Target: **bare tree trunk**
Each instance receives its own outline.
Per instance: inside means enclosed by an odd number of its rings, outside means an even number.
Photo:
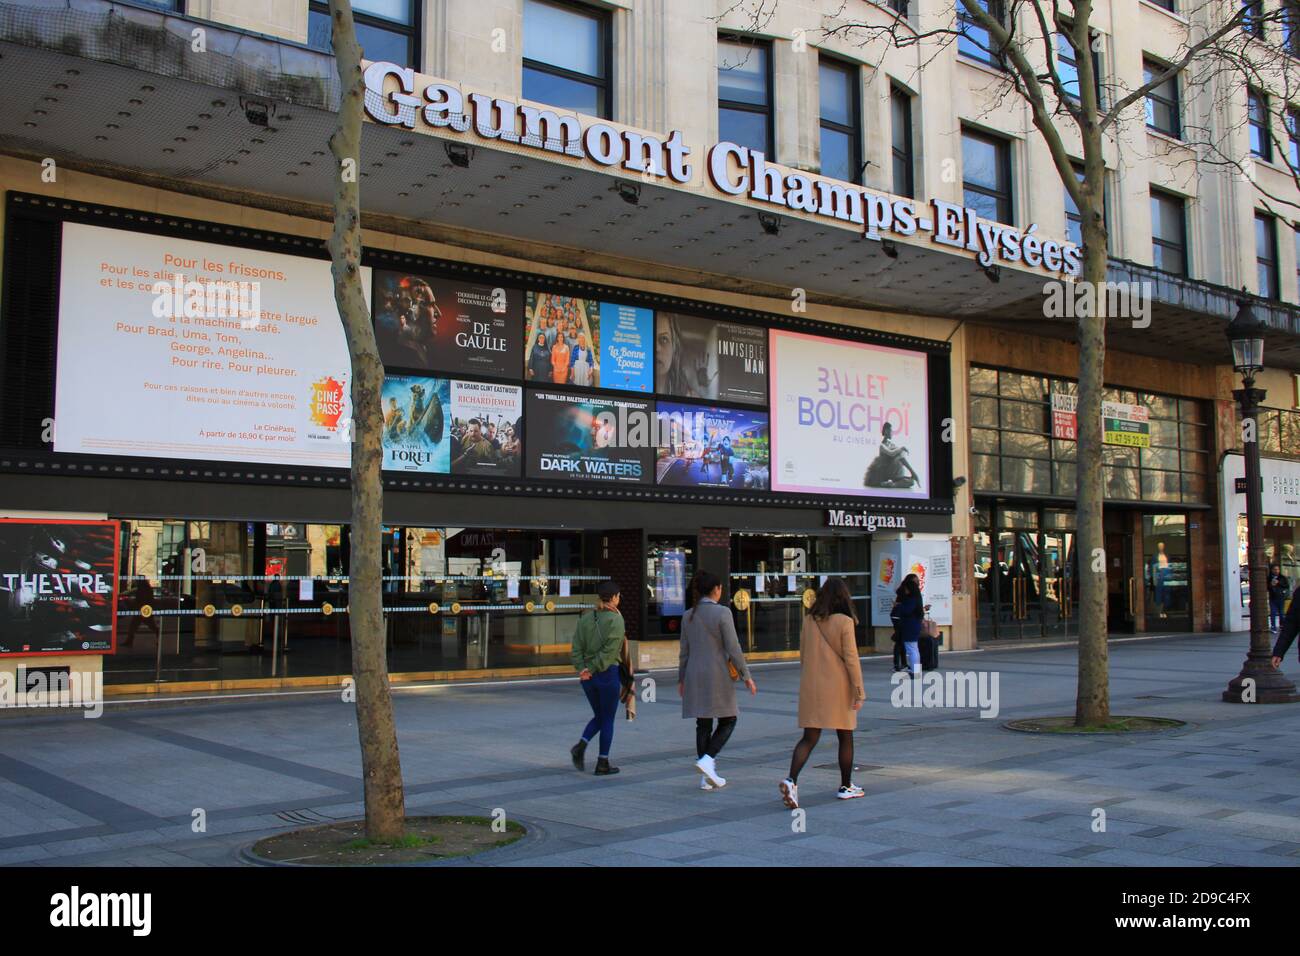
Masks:
[[[1107,259],[1100,141],[1096,145],[1098,176],[1085,190],[1083,213],[1084,254],[1081,281],[1092,285],[1094,308],[1081,310],[1077,322],[1080,370],[1077,410],[1077,466],[1076,530],[1080,588],[1078,668],[1075,725],[1090,726],[1108,722],[1110,714],[1108,675],[1108,558],[1105,553],[1103,514],[1104,489],[1102,403],[1104,381]]]
[[[342,89],[338,126],[329,141],[339,167],[334,206],[334,230],[328,242],[337,307],[344,327],[352,365],[351,474],[352,500],[349,607],[355,700],[364,784],[366,831],[372,841],[392,842],[404,836],[404,792],[386,660],[385,628],[382,607],[382,424],[381,395],[384,373],[362,284],[360,268],[361,243],[358,175],[364,88],[361,61],[350,0],[329,0],[335,56]]]

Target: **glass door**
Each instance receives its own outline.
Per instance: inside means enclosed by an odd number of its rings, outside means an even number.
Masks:
[[[1043,623],[1043,634],[1050,637],[1065,637],[1078,633],[1074,621],[1074,607],[1077,597],[1077,556],[1075,552],[1075,533],[1070,527],[1073,523],[1073,514],[1069,512],[1047,512],[1044,525],[1051,530],[1043,531],[1041,556]]]
[[[1143,582],[1145,589],[1145,624],[1147,632],[1192,631],[1191,597],[1188,544],[1185,515],[1147,515],[1143,517]]]

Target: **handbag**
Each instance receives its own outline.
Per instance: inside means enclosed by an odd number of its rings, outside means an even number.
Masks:
[[[923,619],[921,630],[922,634],[933,639],[939,638],[940,634],[939,627],[935,621],[928,616]]]

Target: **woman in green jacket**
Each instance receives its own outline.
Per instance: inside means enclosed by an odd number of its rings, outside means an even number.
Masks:
[[[594,715],[587,724],[580,740],[571,750],[574,767],[585,770],[585,751],[590,740],[599,731],[600,749],[595,775],[617,774],[620,768],[609,766],[609,756],[617,708],[621,691],[619,664],[625,633],[624,621],[619,611],[620,595],[618,586],[611,581],[603,581],[597,588],[598,603],[596,609],[580,617],[572,642],[572,661]]]

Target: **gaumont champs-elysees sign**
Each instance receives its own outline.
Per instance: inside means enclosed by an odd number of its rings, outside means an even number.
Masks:
[[[607,122],[476,92],[465,93],[454,84],[419,76],[412,69],[389,62],[373,62],[365,66],[365,112],[375,123],[426,132],[448,131],[590,161],[596,164],[678,184],[689,184],[694,177],[693,153],[678,130],[662,137],[618,127]],[[971,208],[933,198],[928,205],[839,181],[770,164],[763,153],[727,141],[712,146],[704,161],[711,187],[721,193],[861,226],[865,238],[876,239],[929,233],[933,243],[974,252],[980,264],[1019,263],[1069,277],[1081,275],[1081,247],[1036,236],[1036,223],[1024,230],[983,219]]]

